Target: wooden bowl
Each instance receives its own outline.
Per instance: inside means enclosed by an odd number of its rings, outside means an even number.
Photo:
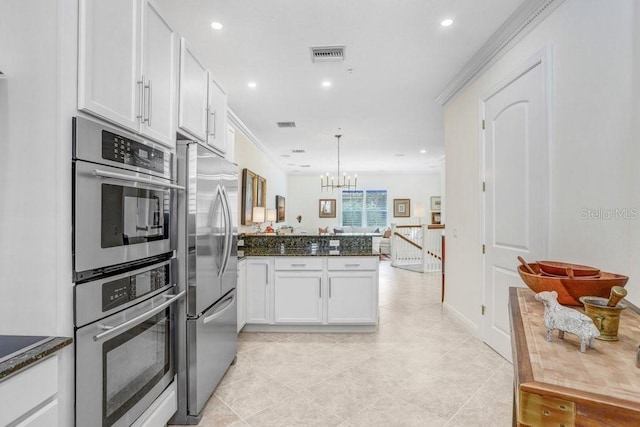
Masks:
[[[600,270],[596,268],[588,266],[576,264],[554,261],[537,261],[538,264],[543,272],[559,276],[568,276],[566,271],[567,267],[571,267],[573,271],[574,277],[583,276],[595,276],[599,274]]]
[[[558,303],[565,305],[581,306],[582,304],[578,299],[583,296],[592,296],[605,298],[609,298],[611,287],[616,286],[624,287],[628,280],[628,276],[605,272],[601,272],[599,278],[575,278],[546,276],[541,274],[540,266],[536,263],[528,264],[537,274],[532,274],[527,272],[522,264],[518,266],[518,273],[527,286],[536,293],[555,290],[558,294]]]

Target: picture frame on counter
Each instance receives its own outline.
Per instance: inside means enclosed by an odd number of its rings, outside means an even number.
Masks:
[[[394,210],[393,217],[410,217],[410,199],[394,199],[393,202]]]
[[[285,198],[284,196],[276,195],[276,211],[277,209],[276,223],[283,222],[285,221]]]
[[[336,199],[319,199],[319,218],[336,218]]]

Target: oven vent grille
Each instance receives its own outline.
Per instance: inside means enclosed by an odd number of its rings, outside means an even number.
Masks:
[[[344,61],[345,57],[345,46],[323,46],[319,47],[311,47],[311,52],[312,62],[340,62]]]
[[[280,128],[295,128],[296,126],[295,122],[291,121],[287,122],[277,122],[277,126]]]
[[[292,151],[291,149],[292,153],[303,153],[307,152],[303,149],[292,149]]]

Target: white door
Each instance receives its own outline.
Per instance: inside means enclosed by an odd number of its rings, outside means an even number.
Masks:
[[[546,252],[548,180],[547,139],[547,104],[545,70],[547,63],[544,51],[514,74],[482,101],[484,116],[484,240],[485,246],[483,303],[483,340],[506,359],[511,360],[510,332],[508,305],[509,287],[525,287],[516,270],[519,263],[516,256],[521,256],[530,262],[543,258]]]

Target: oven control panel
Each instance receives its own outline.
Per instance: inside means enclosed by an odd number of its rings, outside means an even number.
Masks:
[[[112,161],[127,165],[141,168],[156,172],[163,173],[165,170],[165,153],[134,140],[103,130],[102,133],[102,158],[106,160]]]
[[[102,311],[105,312],[119,306],[127,303],[168,285],[171,279],[169,265],[165,265],[154,269],[116,280],[107,282],[102,285]]]

